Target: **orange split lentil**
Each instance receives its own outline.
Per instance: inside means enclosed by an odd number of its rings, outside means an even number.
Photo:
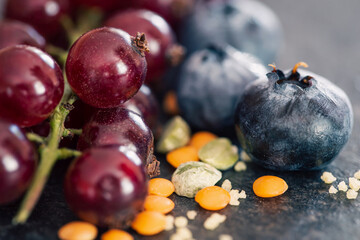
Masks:
[[[115,229],[111,229],[103,234],[102,233],[101,240],[134,240],[134,238],[128,233],[122,230]]]
[[[275,197],[281,195],[286,192],[287,188],[288,190],[288,185],[287,184],[282,178],[275,176],[266,175],[259,178],[254,181],[253,186],[253,190],[256,195],[260,197],[266,198]]]
[[[166,179],[162,178],[154,178],[149,181],[149,194],[166,197],[170,196],[173,192],[174,192],[175,188],[172,182]]]
[[[152,211],[143,211],[137,215],[132,223],[131,227],[138,233],[142,235],[149,236],[157,234],[161,232],[165,229],[166,223],[166,216],[163,214],[158,212]]]
[[[211,187],[206,187],[202,189],[197,193],[195,197],[195,201],[198,202],[201,207],[208,210],[219,210],[224,208],[229,204],[230,200],[230,196],[229,192],[218,186],[209,186]]]
[[[176,149],[168,153],[166,156],[167,161],[174,167],[176,168],[180,166],[183,163],[193,161],[199,161],[198,152],[198,151],[195,147],[191,146],[185,146]]]
[[[67,223],[58,230],[58,237],[62,240],[91,240],[95,239],[98,233],[96,226],[92,224],[87,222],[77,221]]]
[[[174,91],[168,91],[164,97],[163,108],[166,113],[170,115],[178,115],[180,112],[178,104],[177,97]]]
[[[168,198],[160,196],[152,195],[150,195],[146,197],[144,205],[144,209],[148,211],[154,211],[166,214],[172,211],[173,210],[175,205],[173,201]]]
[[[211,141],[219,137],[210,132],[205,131],[201,131],[192,135],[191,139],[190,140],[189,145],[194,147],[198,150],[199,150],[205,145]]]

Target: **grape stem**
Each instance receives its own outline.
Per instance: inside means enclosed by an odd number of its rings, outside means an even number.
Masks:
[[[64,131],[65,131],[64,122],[70,110],[65,106],[69,104],[73,104],[76,99],[76,97],[67,87],[67,91],[65,91],[63,98],[61,102],[56,108],[50,119],[50,134],[46,140],[45,144],[40,148],[40,163],[36,171],[35,175],[29,188],[22,202],[19,210],[13,220],[13,224],[18,224],[25,223],[32,211],[38,200],[47,181],[51,171],[54,165],[59,158],[62,158],[74,156],[78,156],[80,153],[76,151],[67,150],[63,149],[58,149],[60,141]]]
[[[45,142],[45,138],[38,135],[34,133],[27,133],[26,135],[27,139],[33,142],[39,143],[40,144],[44,144]]]
[[[63,133],[63,135],[64,137],[77,135],[81,135],[82,131],[82,129],[70,129],[66,128]]]
[[[79,151],[65,148],[61,148],[57,150],[57,153],[58,159],[65,159],[75,157],[79,157],[81,154],[81,152]]]

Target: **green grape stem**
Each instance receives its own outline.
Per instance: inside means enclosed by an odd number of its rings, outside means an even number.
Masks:
[[[20,224],[26,222],[36,204],[49,177],[51,170],[58,159],[75,156],[79,156],[80,152],[76,151],[62,149],[58,149],[60,141],[65,130],[64,124],[66,117],[70,111],[66,106],[70,104],[73,104],[76,99],[75,95],[69,90],[64,93],[62,101],[56,108],[50,119],[50,133],[43,144],[40,149],[40,162],[30,186],[22,202],[19,210],[13,220],[13,224]]]

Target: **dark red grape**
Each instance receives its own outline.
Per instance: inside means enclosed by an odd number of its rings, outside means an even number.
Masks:
[[[49,55],[34,47],[22,45],[18,45],[0,50],[0,118],[6,119],[23,127],[36,125],[48,117],[59,103],[63,94],[64,88],[64,82],[61,69],[58,65]]]
[[[133,4],[134,0],[75,0],[75,2],[79,5],[81,5],[91,7],[97,7],[105,11],[113,11],[119,9],[131,7]]]
[[[130,224],[136,213],[142,210],[144,200],[147,194],[147,178],[143,166],[136,165],[130,157],[125,155],[116,148],[93,148],[86,151],[78,158],[73,162],[68,171],[65,180],[64,188],[67,201],[70,206],[80,218],[100,226],[106,226],[122,228]]]
[[[147,73],[146,82],[149,84],[162,77],[168,65],[166,61],[167,53],[174,44],[175,40],[174,34],[171,28],[165,20],[159,15],[147,10],[139,9],[133,9],[125,11],[116,14],[105,22],[105,26],[117,28],[125,31],[132,35],[136,35],[137,32],[145,33],[149,47],[150,52],[146,54],[146,59],[148,68]]]
[[[25,23],[9,20],[7,21],[0,22],[0,49],[10,46],[22,44],[23,45],[28,45],[36,47],[43,49],[45,48],[46,42],[44,38],[31,26]]]
[[[74,108],[75,109],[71,110],[66,119],[64,124],[66,128],[75,129],[80,129],[89,121],[91,117],[98,109],[86,104],[82,101],[78,99],[73,103]]]
[[[191,11],[196,0],[166,0],[168,1],[160,0],[137,0],[137,5],[138,7],[147,9],[152,11],[155,12],[161,16],[170,24],[175,27],[175,26],[179,24],[183,18],[187,16],[190,11]]]
[[[69,13],[70,9],[69,0],[8,0],[7,2],[5,14],[7,18],[21,20],[19,21],[25,22],[33,26],[42,34],[46,37],[50,37],[53,36],[61,30],[61,26],[60,21],[61,17]]]
[[[6,204],[20,197],[23,192],[25,191],[31,180],[36,168],[36,155],[32,145],[26,138],[18,126],[0,120],[0,204]]]
[[[49,121],[45,120],[40,123],[30,127],[23,128],[24,131],[28,133],[34,133],[42,137],[47,137],[49,135],[50,131],[50,125]]]
[[[119,150],[129,150],[135,152],[140,157],[141,161],[145,165],[152,161],[153,145],[153,135],[151,131],[145,123],[143,119],[137,114],[124,108],[116,108],[112,109],[102,109],[95,113],[88,123],[84,126],[82,134],[80,136],[78,143],[78,150],[84,150],[93,147],[107,146],[112,145],[119,146]]]
[[[123,104],[123,107],[135,112],[141,116],[149,127],[155,134],[157,126],[160,112],[160,107],[158,102],[151,90],[148,86],[144,85],[142,85],[142,86],[135,96],[134,96]]]
[[[98,108],[110,108],[119,106],[134,95],[139,89],[145,80],[146,74],[146,62],[143,51],[144,43],[144,37],[131,38],[129,34],[119,29],[105,27],[90,31],[78,39],[70,49],[66,64],[66,74],[70,85],[73,90],[85,103]]]

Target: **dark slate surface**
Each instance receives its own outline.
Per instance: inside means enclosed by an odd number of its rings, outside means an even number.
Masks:
[[[200,213],[195,220],[189,222],[189,229],[193,232],[195,239],[217,239],[220,234],[230,234],[237,239],[360,239],[360,197],[356,200],[348,200],[343,192],[332,196],[327,192],[329,187],[320,180],[321,172],[299,173],[277,173],[249,164],[246,172],[236,173],[231,170],[224,173],[224,178],[230,178],[235,189],[244,189],[248,196],[238,207],[229,206],[220,212],[227,215],[227,221],[214,231],[207,231],[202,227],[203,221],[212,213],[201,209],[191,200],[175,196],[171,196],[177,205],[172,213],[175,216],[184,215],[188,209],[195,209]],[[360,1],[356,0],[339,1],[335,0],[306,0],[300,1],[264,0],[279,16],[284,26],[286,39],[286,43],[276,65],[285,69],[292,67],[297,61],[306,61],[310,66],[309,70],[325,76],[342,87],[348,93],[353,105],[355,119],[353,133],[349,142],[339,156],[326,170],[333,172],[338,179],[337,183],[341,180],[345,180],[360,168],[359,132],[360,108],[360,29],[359,25],[360,19],[358,12],[360,8]],[[62,192],[62,181],[67,162],[58,163],[41,199],[28,223],[23,226],[12,226],[10,223],[19,203],[0,208],[0,240],[48,240],[57,239],[56,234],[57,229],[64,224],[76,218],[67,207]],[[251,185],[256,178],[266,174],[275,174],[283,178],[288,182],[289,190],[282,196],[271,199],[261,199],[252,194]],[[168,239],[172,232],[165,232],[153,237],[142,237],[135,235],[135,239]],[[162,176],[169,179],[173,169],[166,163],[162,163]],[[164,160],[163,155],[158,158]]]

